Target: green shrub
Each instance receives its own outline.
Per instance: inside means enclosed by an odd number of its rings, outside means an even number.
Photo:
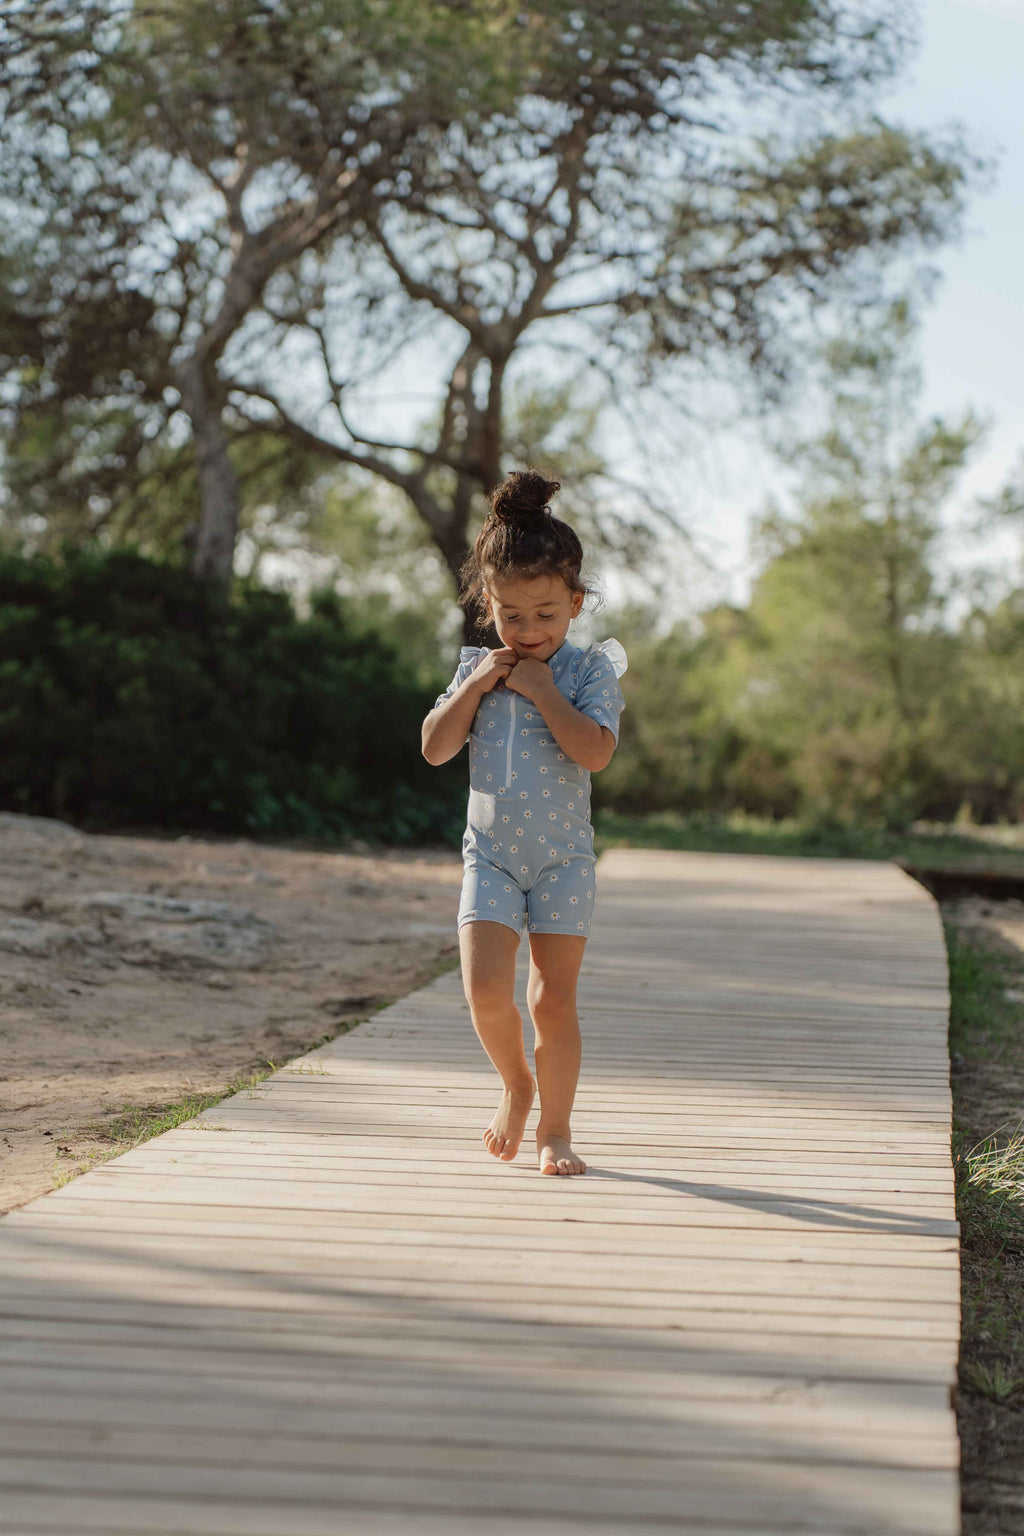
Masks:
[[[465,765],[430,768],[420,754],[420,722],[448,677],[426,687],[406,659],[380,635],[351,623],[336,593],[316,593],[309,620],[298,619],[286,594],[239,584],[229,600],[179,567],[152,561],[133,551],[65,548],[58,560],[0,553],[0,804],[18,812],[60,817],[90,830],[135,827],[186,828],[332,841],[353,836],[397,842],[456,839],[463,822]]]

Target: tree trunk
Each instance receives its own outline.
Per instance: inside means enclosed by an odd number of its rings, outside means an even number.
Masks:
[[[480,627],[472,616],[464,611],[464,623],[463,644],[479,646],[485,645],[493,649],[501,646],[501,641],[492,625],[484,629]]]
[[[449,525],[439,537],[436,526],[432,526],[431,530],[454,580],[457,593],[459,589],[461,568],[470,550],[464,533],[453,533]],[[493,626],[479,627],[473,613],[463,608],[463,645],[486,645],[492,648],[498,647],[501,643]],[[450,521],[464,528],[465,516],[454,512]]]
[[[191,561],[191,572],[202,579],[213,579],[226,595],[230,587],[233,575],[233,560],[240,519],[241,501],[238,481],[228,453],[220,412],[220,402],[216,392],[210,388],[199,363],[193,361],[181,370],[178,381],[184,407],[191,421],[199,490],[200,518]]]

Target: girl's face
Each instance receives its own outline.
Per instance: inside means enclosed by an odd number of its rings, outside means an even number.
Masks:
[[[526,579],[500,581],[489,579],[485,588],[489,612],[502,644],[515,650],[519,656],[547,660],[564,643],[571,620],[581,612],[584,594],[571,592],[561,576],[548,574]]]

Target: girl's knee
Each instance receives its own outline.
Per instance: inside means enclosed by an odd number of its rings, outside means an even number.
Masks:
[[[529,991],[529,1007],[534,1023],[539,1026],[556,1027],[564,1023],[576,1024],[576,986],[563,986],[540,980]]]
[[[482,974],[476,974],[464,979],[464,994],[473,1015],[492,1014],[514,1007],[514,994],[512,989],[500,979]]]

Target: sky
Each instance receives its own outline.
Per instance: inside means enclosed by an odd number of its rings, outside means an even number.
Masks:
[[[1021,83],[1024,78],[1024,0],[919,0],[919,50],[893,90],[879,98],[879,111],[887,120],[913,128],[940,130],[956,122],[963,126],[976,150],[998,157],[993,187],[970,198],[962,237],[929,254],[941,276],[931,303],[924,311],[919,350],[925,384],[921,412],[959,418],[968,407],[991,422],[989,434],[972,456],[947,511],[950,528],[976,496],[992,493],[1004,484],[1024,446],[1024,166],[1024,114],[1021,109]],[[698,538],[722,572],[700,589],[700,605],[714,597],[745,602],[752,572],[747,538],[751,513],[758,511],[770,489],[784,486],[777,468],[751,434],[723,434],[705,447],[693,490],[693,521]],[[947,546],[948,567],[958,570],[976,563],[1021,565],[1024,536],[1008,529],[982,542],[951,538]]]

